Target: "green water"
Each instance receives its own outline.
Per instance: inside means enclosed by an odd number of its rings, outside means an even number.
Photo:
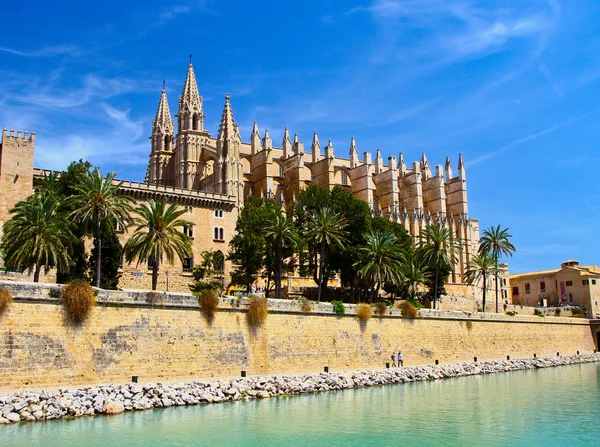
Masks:
[[[139,446],[199,446],[204,445],[227,446],[430,446],[579,446],[600,445],[600,365],[589,364],[521,372],[398,385],[293,397],[128,413],[116,416],[21,424],[0,427],[0,447],[36,446],[53,447],[86,446],[90,447]]]

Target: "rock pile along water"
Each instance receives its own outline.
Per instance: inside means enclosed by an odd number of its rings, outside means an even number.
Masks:
[[[422,381],[552,367],[600,361],[600,353],[567,357],[555,357],[498,361],[488,361],[430,366],[420,366],[385,369],[371,369],[292,376],[286,375],[255,376],[228,380],[194,381],[183,383],[134,383],[73,388],[37,392],[29,391],[0,395],[0,424],[28,421],[46,420],[102,414],[118,414],[125,411],[144,410],[155,408],[213,403],[338,390],[409,382]]]

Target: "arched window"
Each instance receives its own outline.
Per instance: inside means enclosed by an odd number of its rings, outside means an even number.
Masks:
[[[171,149],[170,144],[171,140],[169,135],[166,135],[164,141],[164,150],[166,151],[170,151]]]
[[[224,229],[221,227],[215,227],[214,230],[214,240],[221,241],[225,240],[224,239]]]
[[[284,177],[284,167],[283,165],[279,165],[279,177]]]
[[[214,239],[217,240],[219,239],[219,229],[220,228],[216,227],[214,229]]]
[[[219,230],[219,238],[220,240],[224,240],[224,230],[225,229],[221,228]]]
[[[223,210],[214,210],[214,217],[217,218],[222,218],[223,216]]]
[[[198,116],[197,114],[193,114],[192,123],[192,129],[194,130],[198,130]]]
[[[348,175],[346,171],[342,171],[341,174],[341,179],[343,187],[348,185]]]

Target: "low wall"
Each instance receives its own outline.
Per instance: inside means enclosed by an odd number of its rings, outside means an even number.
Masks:
[[[178,303],[167,299],[164,304],[153,305],[141,300],[136,304],[126,293],[119,300],[100,297],[88,320],[80,326],[73,326],[64,317],[61,307],[56,300],[42,293],[29,297],[16,295],[15,304],[0,317],[0,390],[127,382],[133,374],[145,380],[185,380],[238,375],[242,369],[251,374],[316,372],[326,365],[333,369],[359,369],[384,365],[394,350],[401,350],[407,365],[430,364],[437,359],[443,363],[466,361],[476,356],[481,360],[540,356],[544,355],[590,353],[596,348],[589,321],[564,318],[512,317],[501,315],[424,311],[422,318],[406,319],[398,316],[374,317],[364,324],[352,315],[340,317],[323,312],[301,313],[295,310],[282,310],[274,303],[265,324],[256,330],[247,326],[245,309],[227,305],[221,308],[210,326],[190,297],[182,294]]]

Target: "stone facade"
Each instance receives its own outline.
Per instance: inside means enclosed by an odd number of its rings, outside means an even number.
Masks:
[[[251,195],[276,198],[283,206],[291,205],[302,189],[311,184],[316,184],[328,189],[338,186],[346,189],[369,204],[373,212],[403,225],[417,243],[422,230],[430,223],[440,223],[448,227],[462,248],[450,280],[458,289],[449,288],[449,294],[460,290],[467,264],[472,254],[478,250],[480,224],[469,216],[465,164],[460,154],[455,172],[448,157],[444,165],[432,166],[424,153],[420,160],[407,167],[401,151],[398,157],[390,156],[385,164],[379,148],[374,158],[370,152],[364,152],[361,160],[354,137],[350,138],[349,158],[337,157],[331,140],[322,148],[317,132],[313,134],[310,155],[296,133],[292,138],[286,127],[281,147],[275,147],[267,129],[261,134],[255,121],[249,143],[242,142],[238,126],[234,119],[229,95],[225,95],[225,103],[217,136],[213,137],[204,127],[203,103],[198,88],[193,67],[190,62],[182,93],[178,102],[177,123],[172,119],[166,91],[163,86],[155,119],[152,124],[150,158],[144,183],[125,182],[120,192],[142,200],[164,197],[190,209],[188,219],[193,220],[194,255],[191,260],[161,269],[159,281],[160,287],[166,287],[168,271],[170,286],[178,290],[187,290],[189,266],[197,263],[204,250],[220,250],[225,254],[234,231],[238,214],[246,199]],[[0,227],[7,218],[9,208],[32,192],[32,175],[41,176],[45,171],[33,170],[34,136],[9,135],[5,130],[0,148],[0,180],[3,192],[0,204]],[[151,282],[147,266],[125,265],[122,286],[129,288],[147,288]],[[289,285],[309,285],[300,278],[289,277]],[[226,278],[232,268],[227,261]]]

